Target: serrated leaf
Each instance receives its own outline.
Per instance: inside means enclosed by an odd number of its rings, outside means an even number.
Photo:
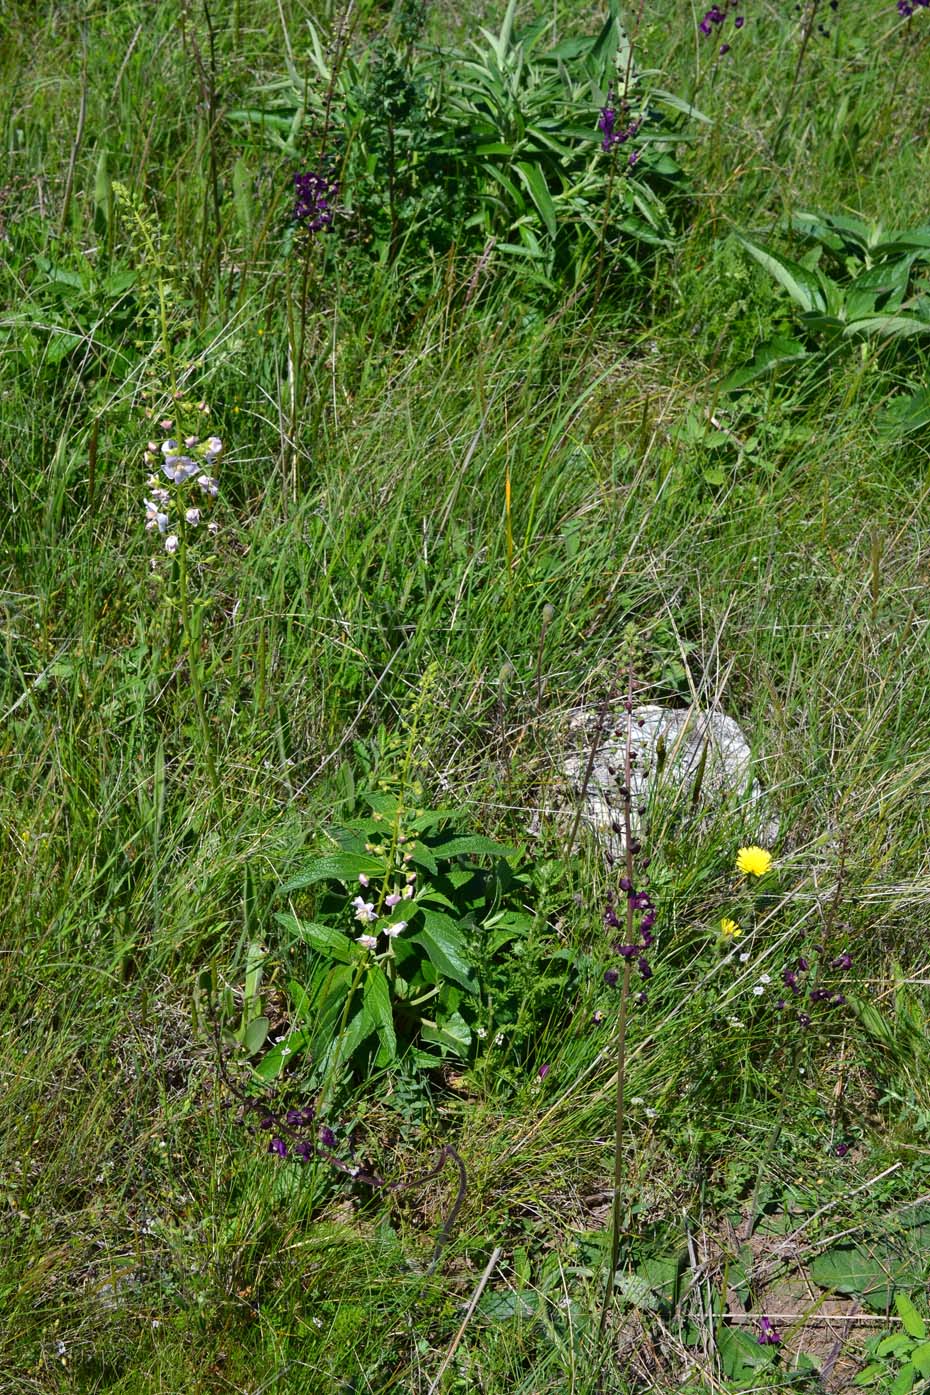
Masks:
[[[345,933],[333,926],[300,920],[290,912],[280,912],[275,915],[276,920],[300,939],[328,958],[342,964],[349,964],[355,956],[352,945]]]
[[[422,944],[430,961],[439,973],[459,984],[471,993],[476,993],[478,988],[473,969],[467,959],[464,939],[455,922],[443,913],[421,905],[421,913],[425,926],[408,938],[408,942]]]
[[[902,1292],[895,1294],[895,1307],[909,1336],[924,1341],[927,1335],[926,1324],[919,1314],[910,1297]]]
[[[363,989],[363,998],[365,1009],[371,1019],[382,1046],[388,1054],[391,1062],[396,1059],[397,1049],[389,984],[385,974],[379,965],[373,963],[366,972]]]

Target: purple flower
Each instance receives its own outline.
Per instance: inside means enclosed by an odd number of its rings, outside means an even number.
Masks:
[[[259,1123],[259,1127],[264,1130],[271,1129],[274,1125],[274,1121],[273,1117],[269,1115],[264,1115]]]
[[[810,966],[806,958],[800,957],[797,962],[797,968],[798,972],[806,972]]]
[[[319,1137],[320,1143],[327,1148],[332,1149],[336,1147],[336,1136],[330,1128],[324,1126],[320,1128]]]
[[[637,954],[638,946],[632,944],[614,945],[615,952],[623,958],[628,960],[633,958]]]
[[[309,233],[316,233],[332,226],[333,212],[330,203],[338,194],[338,185],[319,172],[309,172],[295,175],[294,180],[296,200],[292,214],[292,219]]]
[[[641,975],[644,980],[650,979],[652,975],[652,971],[647,961],[644,957],[640,957],[637,962],[637,966]]]
[[[303,1121],[301,1111],[296,1109],[289,1109],[286,1114],[286,1123],[292,1127],[299,1127]]]
[[[607,928],[619,928],[620,923],[613,906],[609,905],[606,910],[604,916],[604,923]]]
[[[303,1125],[308,1125],[313,1122],[315,1115],[315,1109],[313,1105],[310,1105],[303,1108],[301,1112]]]
[[[800,1026],[805,1029],[810,1027],[812,1020],[809,1014],[802,1012],[798,1014],[798,1021]]]
[[[844,1142],[836,1145],[835,1150],[835,1155],[839,1158],[844,1158],[849,1151],[850,1145]]]
[[[619,971],[615,969],[607,969],[604,974],[604,981],[607,985],[612,987],[616,985],[619,979]]]
[[[852,959],[848,952],[843,952],[831,961],[830,968],[847,970],[852,967]]]
[[[730,45],[727,43],[725,43],[720,46],[719,51],[720,56],[726,55],[730,50]]]
[[[625,876],[620,878],[619,885],[620,890],[626,894],[634,890],[632,883],[628,877]]]
[[[287,1157],[287,1147],[282,1139],[275,1137],[270,1141],[268,1151],[275,1154],[281,1158]]]
[[[737,16],[734,21],[735,28],[740,29],[744,26],[745,20],[744,16]]]
[[[783,972],[782,977],[783,982],[795,995],[799,994],[800,990],[798,977],[796,973],[786,968]]]
[[[301,1161],[306,1162],[311,1160],[313,1153],[313,1148],[311,1143],[307,1141],[301,1141],[294,1147],[294,1153]]]
[[[550,1072],[550,1064],[542,1064],[538,1071],[538,1078],[543,1081]]]
[[[615,131],[616,113],[613,108],[606,106],[601,110],[597,128],[602,132],[603,137],[602,148],[607,153],[615,142]]]
[[[781,1337],[767,1317],[763,1316],[760,1321],[760,1332],[758,1340],[760,1345],[773,1345],[781,1343]]]

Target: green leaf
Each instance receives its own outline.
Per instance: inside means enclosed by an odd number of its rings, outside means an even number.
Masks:
[[[254,1068],[255,1072],[261,1079],[268,1080],[276,1079],[284,1069],[306,1045],[308,1039],[306,1033],[299,1031],[289,1033],[283,1040],[271,1048]]]
[[[445,1016],[439,1022],[431,1023],[424,1019],[420,1034],[424,1040],[453,1051],[462,1057],[466,1054],[471,1043],[471,1031],[459,1012],[455,1011]]]
[[[269,1019],[263,1015],[251,1020],[247,1025],[244,1032],[244,1045],[248,1055],[255,1055],[260,1051],[267,1038],[270,1027]]]
[[[923,388],[911,394],[900,394],[894,397],[879,414],[876,421],[876,428],[880,436],[894,438],[917,432],[930,425],[930,388]]]
[[[913,1302],[907,1294],[900,1292],[895,1294],[895,1307],[906,1331],[910,1337],[925,1340],[927,1336],[926,1324],[919,1314]]]
[[[826,311],[826,299],[817,276],[813,271],[753,241],[738,232],[736,237],[745,248],[783,287],[804,311]]]
[[[454,836],[433,845],[433,853],[440,858],[449,858],[462,855],[487,855],[511,859],[520,856],[520,850],[511,846],[503,845],[480,835],[467,835],[463,836]]]
[[[930,1379],[930,1342],[923,1342],[912,1350],[911,1355],[911,1360],[922,1379]]]
[[[365,1009],[371,1019],[380,1041],[392,1061],[396,1059],[397,1050],[389,983],[380,965],[372,964],[366,974],[363,989],[363,998]]]
[[[774,372],[782,366],[799,362],[811,356],[805,346],[797,340],[781,336],[776,336],[762,344],[756,351],[752,361],[749,365],[734,370],[725,377],[720,385],[723,391],[735,391],[760,377]]]
[[[355,956],[352,945],[345,933],[335,927],[312,922],[302,921],[289,912],[280,912],[275,915],[276,920],[300,939],[328,958],[342,964],[349,964]]]
[[[518,162],[514,167],[526,186],[534,204],[541,217],[551,237],[555,238],[557,234],[557,223],[555,207],[543,173],[539,166],[524,162]]]
[[[385,870],[384,861],[365,854],[343,852],[326,855],[312,860],[303,871],[279,888],[277,895],[284,896],[324,880],[339,880],[345,882],[357,882],[360,872],[370,876],[383,875]]]
[[[907,1363],[900,1370],[889,1388],[889,1395],[907,1395],[912,1388],[918,1373],[912,1363]]]
[[[473,970],[466,957],[464,940],[455,922],[442,912],[420,906],[425,927],[409,938],[408,942],[417,943],[423,946],[431,963],[445,977],[451,979],[473,994],[479,990]]]
[[[930,333],[930,323],[917,317],[904,314],[880,314],[858,319],[847,325],[843,332],[846,337],[861,334],[871,334],[887,338],[901,338]]]

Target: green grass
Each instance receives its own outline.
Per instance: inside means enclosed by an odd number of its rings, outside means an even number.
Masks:
[[[502,1252],[438,1388],[466,1393],[850,1388],[868,1338],[896,1321],[831,1294],[809,1278],[818,1253],[859,1244],[926,1310],[930,1116],[926,929],[930,899],[927,435],[880,437],[875,414],[897,388],[927,384],[921,347],[803,364],[730,399],[716,385],[773,330],[798,332],[786,301],[728,235],[735,227],[789,247],[779,219],[808,206],[909,228],[929,221],[927,15],[899,29],[892,4],[829,19],[830,38],[814,38],[786,113],[799,47],[795,20],[759,10],[716,69],[690,18],[644,7],[640,61],[711,119],[684,125],[678,156],[689,185],[675,245],[607,278],[602,295],[544,294],[519,263],[495,262],[478,294],[467,294],[474,258],[378,262],[338,228],[315,252],[304,370],[294,373],[302,268],[286,237],[293,163],[222,118],[211,136],[202,97],[210,50],[202,8],[134,3],[87,7],[50,1],[0,13],[0,80],[6,160],[0,337],[3,602],[0,892],[8,909],[0,961],[0,1385],[11,1392],[430,1391],[493,1252]],[[267,943],[266,1011],[285,1015],[287,979],[312,972],[312,951],[285,939],[276,895],[380,781],[524,851],[524,905],[538,928],[495,972],[527,998],[523,1016],[437,1070],[373,1066],[335,1083],[330,1120],[385,1177],[414,1177],[450,1142],[465,1161],[469,1187],[437,1267],[427,1272],[435,1237],[456,1196],[451,1170],[423,1187],[373,1195],[324,1165],[278,1164],[225,1089],[196,999],[203,974],[239,992],[251,942]],[[615,995],[601,981],[611,953],[601,920],[612,874],[591,837],[570,854],[557,757],[570,710],[623,688],[631,633],[644,697],[674,705],[718,703],[744,727],[780,817],[774,890],[754,929],[733,861],[748,832],[732,809],[654,808],[647,840],[660,915],[648,1001],[630,1024],[625,1155],[629,1207],[618,1306],[598,1347],[613,1162]],[[173,367],[224,441],[215,559],[191,573],[203,607],[199,653],[215,789],[175,616],[149,566],[161,545],[144,531],[146,405],[170,409],[158,287],[165,286]],[[229,111],[307,59],[306,5],[260,1],[215,14],[219,107]],[[845,1008],[805,1035],[751,994],[751,983],[821,941],[854,954]],[[472,15],[431,13],[431,39],[464,42],[501,17],[484,5]],[[717,954],[717,924],[735,910],[745,920],[748,968]],[[758,1316],[771,1311],[787,1338],[777,1360],[756,1369]],[[278,1086],[282,1109],[319,1090],[304,1058]],[[553,15],[561,38],[586,22],[584,7],[522,7],[523,19]],[[364,5],[351,43],[360,54],[386,24],[387,10]],[[759,1205],[750,1264],[740,1236],[754,1193]],[[571,987],[551,993],[539,980],[564,961]],[[129,188],[149,226],[147,235],[107,176]],[[331,35],[331,6],[308,7]]]

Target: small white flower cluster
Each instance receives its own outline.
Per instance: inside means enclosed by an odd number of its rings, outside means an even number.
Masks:
[[[376,933],[366,932],[356,937],[356,942],[366,949],[372,951],[376,949],[378,944],[378,935],[382,933],[391,941],[398,936],[407,928],[408,922],[404,920],[390,920],[386,923],[381,925]],[[360,894],[353,899],[354,918],[363,925],[373,925],[379,918],[373,902],[367,900]],[[384,904],[392,911],[404,899],[410,900],[414,896],[415,871],[406,875],[406,884],[402,893],[393,893],[385,897]],[[362,872],[359,876],[359,881],[363,888],[368,888],[370,878]]]
[[[180,490],[194,479],[206,503],[218,497],[219,487],[213,472],[223,452],[223,443],[219,437],[211,436],[203,440],[196,436],[186,436],[182,442],[169,435],[161,443],[149,440],[144,453],[144,462],[152,472],[148,479],[149,496],[144,501],[146,512],[145,531],[152,533],[156,531],[164,537],[165,551],[171,556],[178,551],[180,541],[178,532],[172,529],[171,510],[181,514],[187,527],[198,528],[202,520],[202,507],[188,504],[180,496]],[[213,536],[219,531],[219,526],[214,520],[207,523],[207,531]],[[171,432],[175,423],[169,419],[159,423],[164,431]],[[161,476],[154,470],[161,457]],[[164,487],[163,477],[173,489]]]

